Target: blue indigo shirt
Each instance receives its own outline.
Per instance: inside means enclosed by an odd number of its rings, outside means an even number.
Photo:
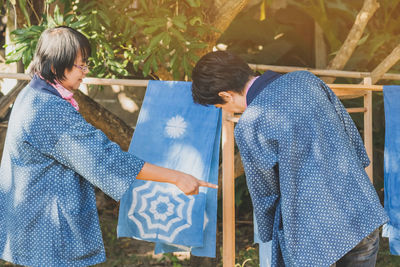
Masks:
[[[116,200],[120,199],[134,181],[145,162],[135,156],[121,150],[119,146],[108,139],[105,134],[91,126],[75,109],[72,105],[63,99],[54,88],[43,80],[35,76],[27,87],[23,89],[16,99],[9,122],[0,171],[0,258],[16,264],[34,266],[84,266],[96,264],[105,260],[104,247],[100,230],[94,191],[94,185]]]
[[[264,242],[272,240],[272,266],[330,266],[344,255],[375,229],[386,222],[388,218],[364,169],[369,162],[362,140],[354,123],[340,101],[326,84],[309,72],[300,71],[283,75],[266,86],[253,100],[244,112],[235,128],[235,135],[245,170],[247,183],[252,200],[260,239]]]

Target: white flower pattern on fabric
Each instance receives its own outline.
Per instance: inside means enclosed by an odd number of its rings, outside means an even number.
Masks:
[[[132,193],[132,204],[128,212],[128,218],[134,222],[137,226],[142,239],[151,238],[156,238],[172,244],[176,236],[183,230],[189,228],[192,224],[192,212],[195,200],[193,196],[186,196],[182,194],[171,194],[171,187],[162,187],[149,182],[141,186],[133,188]],[[144,194],[139,193],[142,191],[145,192],[149,189],[149,192]],[[163,223],[165,222],[168,217],[168,223]],[[136,214],[133,213],[137,210]]]
[[[165,221],[169,215],[170,217],[174,212],[174,205],[170,202],[168,197],[164,196],[159,196],[156,200],[151,202],[150,207],[151,205],[150,212],[154,214],[154,219],[158,219]]]
[[[186,131],[187,125],[187,123],[183,117],[179,115],[175,115],[177,116],[173,117],[167,121],[165,128],[165,132],[168,137],[175,139],[182,137]]]

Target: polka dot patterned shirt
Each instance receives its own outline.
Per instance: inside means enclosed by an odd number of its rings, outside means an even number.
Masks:
[[[60,97],[56,90],[38,77],[34,77],[29,85],[23,89],[15,101],[9,123],[0,171],[0,258],[16,264],[32,266],[84,266],[96,264],[105,260],[105,255],[96,207],[94,189],[95,185],[117,201],[135,180],[144,163],[141,159],[122,151],[117,144],[113,143],[100,131],[89,125],[70,103]]]
[[[259,235],[263,242],[272,240],[272,266],[295,266],[306,267],[330,266],[355,246],[365,237],[388,219],[380,203],[374,188],[364,169],[369,163],[362,140],[351,118],[339,100],[326,84],[309,72],[301,71],[283,75],[265,87],[251,103],[241,117],[235,129],[235,135],[244,166],[248,185],[258,226]]]

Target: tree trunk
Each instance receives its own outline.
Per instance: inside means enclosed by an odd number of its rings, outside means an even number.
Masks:
[[[83,93],[78,90],[74,93],[74,97],[79,105],[79,111],[86,120],[95,127],[103,131],[107,135],[109,139],[117,143],[124,151],[128,150],[132,135],[133,135],[133,129],[126,124],[125,122]]]
[[[209,34],[205,39],[209,44],[207,48],[201,51],[198,55],[200,57],[207,53],[211,51],[222,34],[226,30],[233,20],[237,15],[251,0],[215,0],[211,6],[205,10],[205,14],[209,14],[207,22],[218,30]]]
[[[237,15],[247,4],[250,0],[214,0],[213,10],[210,14],[210,19],[209,23],[216,28],[219,32],[213,33],[209,36],[208,41],[211,47],[214,45],[221,35],[228,27]]]
[[[375,0],[365,0],[362,8],[358,14],[354,23],[345,41],[338,52],[333,60],[328,65],[327,69],[342,70],[346,64],[353,53],[358,43],[364,32],[366,26],[368,22],[379,7],[379,3]],[[335,78],[326,78],[324,82],[330,83],[334,82]]]

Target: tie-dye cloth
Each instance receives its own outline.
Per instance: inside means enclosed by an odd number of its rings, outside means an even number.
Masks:
[[[384,164],[384,187],[385,197],[384,201],[385,205],[385,209],[388,214],[390,219],[389,223],[384,226],[382,235],[389,238],[389,245],[391,254],[396,255],[400,255],[400,172],[400,115],[400,86],[384,86],[383,92],[384,94],[385,122],[385,141]]]
[[[219,144],[221,127],[220,118],[220,110],[214,107],[207,107],[195,104],[191,97],[191,82],[150,81],[145,96],[129,151],[135,151],[135,155],[152,164],[181,171],[192,175],[199,179],[217,184],[218,178]],[[198,195],[190,196],[185,195],[174,185],[163,183],[144,181],[136,181],[121,200],[118,225],[118,237],[131,237],[148,241],[157,242],[156,253],[163,252],[190,250],[193,255],[215,257],[216,218],[217,204],[217,190],[201,187]]]

